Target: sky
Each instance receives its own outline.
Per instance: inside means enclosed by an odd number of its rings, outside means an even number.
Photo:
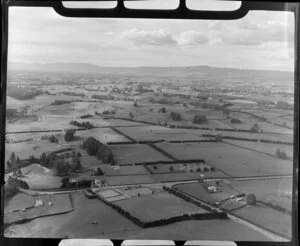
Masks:
[[[191,66],[206,65],[210,66],[270,70],[293,71],[294,67],[294,18],[292,13],[282,12],[268,12],[262,11],[250,12],[243,19],[226,21],[210,20],[162,20],[140,19],[124,19],[70,18],[60,16],[51,8],[17,7],[11,7],[9,11],[9,39],[8,62],[38,63],[67,62],[89,63],[101,66],[124,67],[149,66]],[[190,6],[197,8],[199,1],[194,0]],[[162,8],[167,8],[166,1],[160,1]],[[224,7],[214,3],[211,7]]]

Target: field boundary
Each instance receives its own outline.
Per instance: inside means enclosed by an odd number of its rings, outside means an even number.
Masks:
[[[278,144],[289,145],[293,145],[293,142],[276,141],[264,139],[248,138],[237,137],[231,136],[220,136],[224,139],[238,140],[243,141],[261,142],[265,143]],[[209,134],[202,134],[203,137],[209,137],[214,138],[218,137],[217,135]]]
[[[178,159],[167,152],[160,148],[154,144],[150,143],[148,143],[149,146],[155,150],[159,152],[165,156],[169,158],[174,161],[178,161]]]
[[[225,143],[229,145],[230,145],[244,149],[250,150],[258,153],[269,155],[269,156],[284,160],[291,160],[291,161],[293,160],[289,157],[284,159],[280,158],[275,155],[261,151],[254,149],[253,149],[246,147],[231,143],[227,142],[223,142]]]
[[[138,141],[125,134],[121,131],[117,129],[113,126],[110,126],[108,127],[117,133],[121,135],[132,142],[135,142]]]

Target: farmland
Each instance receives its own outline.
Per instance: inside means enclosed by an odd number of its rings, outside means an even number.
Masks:
[[[127,164],[134,165],[134,163],[162,161],[167,161],[170,159],[160,153],[149,146],[145,144],[137,144],[135,145],[115,145],[111,146],[113,153],[115,157],[115,161],[117,165],[125,165]]]
[[[193,204],[188,203],[170,194],[165,192],[161,192],[153,195],[147,195],[143,196],[115,202],[118,205],[125,210],[130,212],[134,216],[145,222],[149,222],[180,215],[187,213],[209,213],[204,209],[202,209]],[[139,206],[136,207],[137,203]]]
[[[209,164],[231,176],[258,176],[269,175],[288,174],[292,174],[292,162],[288,160],[284,160],[259,153],[254,154],[251,150],[244,149],[222,143],[191,143],[181,144],[160,143],[156,144],[162,149],[180,159],[205,159]]]
[[[284,100],[284,95],[268,96],[272,103],[263,105],[261,91],[273,89],[263,78],[256,78],[248,87],[248,79],[242,76],[235,81],[228,78],[223,73],[208,80],[198,73],[196,77],[149,76],[109,74],[33,73],[15,73],[10,76],[9,83],[29,91],[25,94],[19,89],[7,95],[7,108],[13,110],[6,122],[6,143],[5,147],[6,187],[13,184],[26,186],[19,191],[12,189],[5,201],[5,215],[8,222],[18,221],[22,223],[5,226],[5,236],[12,237],[127,238],[135,238],[221,240],[252,240],[256,241],[283,240],[290,237],[291,228],[293,156],[293,103],[283,104],[287,109],[281,108],[276,100]],[[13,210],[34,206],[37,199],[48,203],[52,193],[53,201],[58,205],[37,207],[11,215]],[[253,193],[257,201],[256,205],[247,205],[247,197]],[[131,215],[144,223],[145,228],[129,218]],[[222,219],[208,217],[218,213],[227,215]],[[217,187],[219,191],[209,192],[208,187]],[[181,195],[170,193],[169,189],[178,191]],[[287,154],[280,157],[278,150]],[[171,221],[180,218],[184,221]]]

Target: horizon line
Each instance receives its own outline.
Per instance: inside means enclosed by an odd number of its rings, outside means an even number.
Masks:
[[[296,71],[294,69],[290,70],[282,70],[268,69],[248,68],[232,67],[228,67],[224,66],[224,67],[219,66],[205,65],[196,65],[176,66],[171,66],[173,65],[165,66],[156,66],[152,65],[138,66],[114,66],[100,65],[92,63],[84,62],[44,62],[46,63],[38,62],[20,62],[8,61],[7,64],[12,63],[19,63],[28,65],[37,64],[41,65],[54,64],[83,64],[95,66],[102,68],[177,68],[196,67],[207,67],[212,68],[227,69],[246,70],[264,71],[281,72],[292,72]]]

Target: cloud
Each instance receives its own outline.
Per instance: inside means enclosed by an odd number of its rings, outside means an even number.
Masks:
[[[193,31],[187,31],[182,33],[181,33],[177,41],[178,44],[181,45],[193,45],[204,44],[209,42],[209,38],[201,32]]]
[[[219,40],[218,44],[219,43],[226,45],[258,46],[263,44],[267,42],[289,42],[293,41],[294,33],[293,25],[291,19],[287,16],[283,19],[269,18],[263,22],[260,18],[254,18],[258,16],[251,16],[251,18],[245,18],[233,23],[229,26],[227,22],[222,22],[218,21],[210,25],[209,26],[209,34],[212,40]]]
[[[137,29],[130,29],[132,30],[125,31],[122,33],[122,37],[128,40],[129,40],[137,46],[146,45],[154,45],[159,46],[176,44],[176,40],[173,37],[171,33],[167,31],[162,29],[158,30],[149,31]]]

